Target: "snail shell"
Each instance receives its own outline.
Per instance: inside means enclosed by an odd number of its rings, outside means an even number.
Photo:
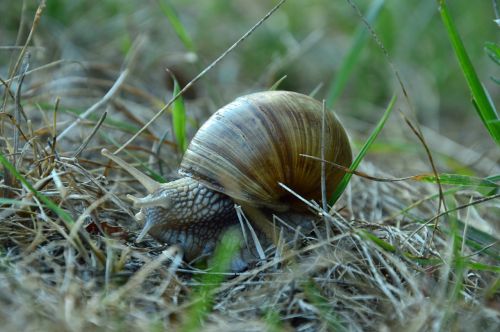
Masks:
[[[294,92],[282,91],[268,91],[247,95],[239,98],[219,110],[201,127],[192,140],[184,156],[179,171],[182,175],[195,178],[213,190],[223,193],[238,201],[248,203],[255,206],[264,206],[279,210],[287,209],[292,200],[290,194],[278,184],[283,183],[305,198],[317,200],[321,198],[321,162],[300,155],[303,154],[320,157],[321,153],[322,103],[308,96]],[[351,162],[351,150],[345,130],[332,112],[325,111],[324,159],[349,168]],[[329,197],[345,173],[339,170],[327,165],[326,174],[326,187]]]

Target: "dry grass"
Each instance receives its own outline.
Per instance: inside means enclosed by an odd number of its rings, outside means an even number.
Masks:
[[[139,244],[133,243],[138,229],[125,194],[142,194],[137,183],[115,169],[97,152],[128,138],[150,118],[161,103],[141,85],[117,80],[127,70],[132,70],[135,61],[129,58],[121,71],[95,63],[61,64],[27,74],[21,90],[19,79],[12,80],[13,87],[4,99],[1,117],[1,151],[37,192],[53,201],[58,208],[51,209],[4,167],[2,171],[0,217],[0,319],[3,331],[40,331],[165,330],[186,329],[194,305],[202,300],[196,292],[208,271],[183,264],[176,250],[151,241]],[[207,331],[298,331],[341,330],[421,331],[466,330],[497,331],[500,325],[499,253],[494,222],[498,222],[499,198],[468,206],[471,202],[486,195],[474,190],[457,190],[446,195],[448,210],[453,201],[465,206],[428,224],[439,212],[436,185],[419,182],[375,182],[354,177],[348,189],[330,214],[315,208],[324,217],[315,233],[280,246],[266,248],[266,259],[240,274],[231,274],[212,288],[213,302],[204,319],[203,329]],[[179,158],[168,139],[158,148],[157,138],[163,136],[164,128],[156,123],[127,149],[154,170],[172,177]],[[70,108],[82,106],[95,107],[97,114],[81,121],[71,134],[55,139],[76,120]],[[374,176],[391,177],[367,160],[360,170]],[[206,118],[198,101],[190,105],[194,118]],[[64,107],[58,107],[52,96],[63,97]],[[108,112],[108,118],[98,125],[104,107]],[[476,231],[488,227],[492,237]],[[69,219],[61,218],[61,210],[68,214]],[[457,227],[466,221],[465,230]]]
[[[446,231],[448,223],[445,219],[438,231],[428,227],[421,228],[417,220],[429,220],[436,212],[436,199],[425,200],[406,213],[400,212],[416,201],[437,191],[433,185],[401,183],[379,183],[355,178],[338,207],[341,212],[326,216],[321,232],[279,251],[272,247],[266,251],[267,259],[244,273],[230,277],[214,289],[215,297],[213,307],[204,324],[208,330],[244,331],[283,329],[312,330],[345,328],[351,330],[383,329],[390,330],[474,330],[480,326],[492,331],[499,327],[498,293],[487,290],[498,276],[491,272],[482,272],[467,268],[457,271],[451,250],[452,242]],[[5,331],[54,330],[82,331],[103,330],[144,330],[180,327],[193,300],[193,290],[202,271],[184,267],[171,249],[166,249],[153,242],[138,246],[132,242],[136,229],[127,204],[120,200],[132,189],[127,178],[116,177],[116,171],[106,178],[106,162],[94,151],[105,144],[96,135],[91,148],[87,148],[79,159],[69,158],[73,152],[57,148],[57,156],[44,149],[43,143],[35,139],[20,148],[23,153],[16,158],[18,171],[43,194],[71,215],[75,223],[67,226],[15,180],[3,181],[2,190],[19,203],[3,206],[0,233],[2,248],[2,273],[0,283],[0,317]],[[488,206],[499,203],[487,202],[478,207],[469,207],[468,218],[488,218]],[[394,247],[394,252],[372,242],[366,234],[373,234]],[[473,255],[473,261],[496,264],[489,255]],[[367,163],[364,171],[377,175],[384,175]],[[29,106],[24,111],[33,119],[38,110]],[[462,256],[473,254],[474,250],[464,246]],[[462,284],[457,294],[452,294],[457,281]],[[471,197],[471,193],[465,192],[456,196]]]

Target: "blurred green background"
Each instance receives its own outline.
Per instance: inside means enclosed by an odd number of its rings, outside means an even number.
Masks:
[[[117,72],[133,42],[140,34],[148,38],[139,55],[139,60],[128,82],[145,90],[164,101],[169,94],[169,80],[164,68],[171,68],[181,81],[189,80],[218,56],[260,19],[277,2],[237,0],[200,1],[160,0],[141,1],[93,0],[80,1],[49,0],[32,43],[37,48],[31,50],[31,69],[61,59],[101,64]],[[285,75],[280,88],[309,93],[317,89],[316,98],[325,98],[363,23],[355,8],[346,0],[290,0],[193,88],[192,97],[209,97],[214,106],[219,106],[244,93],[268,88]],[[397,108],[416,116],[422,126],[432,128],[440,134],[472,149],[486,152],[495,147],[481,123],[472,105],[469,91],[439,16],[437,0],[404,1],[398,0],[376,1],[358,0],[353,2],[364,15],[375,2],[384,3],[372,26],[407,88],[411,106],[400,96]],[[390,63],[372,35],[368,34],[362,50],[344,89],[333,105],[356,139],[363,140],[382,113],[392,95],[401,91]],[[495,12],[491,1],[449,0],[451,13],[481,80],[495,101],[499,100],[499,86],[490,77],[500,77],[500,71],[484,50],[485,41],[498,41],[498,27],[494,21]],[[2,0],[1,5],[0,41],[2,45],[16,45],[16,38],[25,41],[39,1]],[[384,131],[378,149],[396,152],[410,144],[419,144],[395,112],[389,126]],[[166,4],[174,10],[191,41],[182,43],[165,13]],[[17,55],[16,51],[0,50],[0,76],[6,79],[12,55]]]

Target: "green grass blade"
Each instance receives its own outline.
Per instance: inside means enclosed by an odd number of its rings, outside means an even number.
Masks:
[[[378,247],[383,250],[395,254],[400,254],[404,256],[404,257],[424,266],[434,265],[441,264],[442,260],[439,258],[428,258],[415,255],[409,252],[403,251],[399,248],[378,237],[378,236],[366,230],[361,229],[356,232],[361,236],[361,237],[373,243]]]
[[[328,94],[326,100],[326,107],[330,109],[343,90],[354,68],[360,57],[362,51],[367,39],[368,33],[367,29],[364,23],[362,21],[355,34],[352,45],[343,60],[339,70],[333,81],[331,82]],[[371,5],[366,16],[366,21],[371,25],[375,22],[382,7],[385,1],[386,0],[374,0]]]
[[[364,230],[358,230],[358,234],[367,240],[371,241],[375,244],[380,248],[387,252],[395,253],[399,253],[407,258],[418,262],[423,265],[429,265],[440,264],[442,263],[441,259],[418,257],[410,253],[402,251],[398,248],[381,239],[374,234],[368,231]],[[469,268],[476,270],[496,272],[500,272],[500,267],[487,264],[483,263],[479,263],[469,259],[462,258]],[[456,240],[459,244],[462,240],[461,236],[459,231],[457,236],[456,234]],[[490,237],[490,243],[496,240]],[[475,242],[475,247],[479,246]],[[482,249],[480,246],[478,249]]]
[[[311,304],[315,306],[318,311],[318,313],[321,317],[326,323],[329,331],[347,331],[346,322],[338,315],[336,313],[332,307],[331,298],[325,297],[321,292],[320,288],[316,285],[315,281],[311,279],[303,285],[306,298]]]
[[[480,251],[484,254],[499,260],[500,250],[499,245],[489,246],[499,240],[496,237],[483,231],[476,227],[474,223],[464,221],[456,217],[453,222],[456,224],[459,229],[458,235],[454,235],[458,238],[459,242],[465,241],[466,245],[473,250]],[[427,220],[409,212],[412,207],[403,209],[400,214],[405,216],[409,222],[421,224],[432,229],[435,225],[429,224],[428,219]],[[448,236],[452,236],[452,231],[448,224],[440,230]],[[448,213],[454,213],[450,209],[451,206],[457,206],[446,196],[450,195],[444,195],[447,199],[448,209]],[[468,229],[464,240],[462,235],[466,226],[467,225]],[[459,192],[459,188],[454,188],[447,193]],[[440,194],[435,194],[432,198],[438,198]]]
[[[498,44],[491,42],[486,42],[485,45],[484,49],[485,49],[487,55],[499,66],[500,66],[500,44]],[[495,82],[495,83],[500,84],[500,80],[496,77],[490,76],[490,79]]]
[[[264,317],[265,319],[267,330],[269,332],[279,332],[284,331],[284,328],[281,323],[281,318],[279,312],[274,310],[275,309],[269,309]]]
[[[485,50],[487,54],[496,64],[500,66],[500,45],[497,44],[492,42],[486,42],[485,45]]]
[[[191,52],[195,52],[194,44],[181,21],[180,20],[173,7],[168,0],[158,0],[158,3],[162,12],[167,18],[172,26],[174,30],[186,49]]]
[[[371,241],[374,243],[379,247],[387,252],[396,253],[397,251],[396,247],[385,241],[374,234],[366,230],[361,229],[357,231],[362,237]]]
[[[500,174],[496,175],[489,176],[486,178],[487,180],[492,182],[496,182],[500,181]]]
[[[456,210],[458,203],[454,197],[446,197],[445,201],[449,211],[447,214],[447,224],[449,233],[448,236],[447,244],[451,250],[451,255],[444,256],[444,261],[450,268],[454,276],[453,283],[448,284],[448,301],[452,303],[460,299],[460,294],[463,290],[464,286],[464,279],[463,275],[466,267],[466,263],[461,251],[461,238],[462,232],[459,226],[458,213]],[[453,315],[450,310],[445,310],[445,317]]]
[[[283,76],[274,83],[268,90],[272,91],[277,90],[279,86],[287,77],[287,75],[285,75]]]
[[[74,222],[74,221],[70,215],[66,211],[62,209],[55,203],[47,197],[35,189],[17,170],[7,159],[0,151],[0,163],[18,180],[25,185],[25,187],[51,210],[57,214],[68,226],[70,229]]]
[[[487,122],[488,124],[495,127],[500,128],[500,117],[499,119],[495,119],[489,120]]]
[[[472,95],[473,100],[479,115],[483,123],[493,139],[500,146],[500,127],[498,124],[499,117],[495,108],[484,87],[480,81],[461,39],[450,14],[445,0],[438,0],[440,16],[447,32],[462,71],[464,75]]]
[[[352,170],[356,170],[359,165],[373,143],[384,126],[389,116],[392,112],[395,103],[397,99],[397,95],[393,95],[390,101],[388,106],[379,122],[375,128],[357,156],[353,162],[350,168]],[[344,191],[348,184],[353,174],[346,173],[340,183],[335,190],[331,199],[330,200],[330,205],[333,205],[338,199]]]
[[[199,331],[203,320],[207,314],[212,308],[212,304],[214,292],[220,285],[223,281],[225,277],[223,273],[229,270],[231,261],[239,249],[241,240],[239,233],[233,229],[228,231],[223,235],[222,239],[216,249],[214,254],[210,273],[203,275],[200,286],[195,290],[193,298],[193,305],[187,311],[184,322],[179,331],[186,332],[190,332]]]
[[[488,271],[496,273],[500,273],[500,266],[496,266],[482,263],[472,262],[467,262],[467,266],[472,269],[474,270],[481,271]]]
[[[186,112],[182,96],[179,96],[172,105],[172,119],[174,134],[178,147],[179,151],[183,154],[187,148],[186,125]],[[175,78],[176,77],[172,77],[174,81],[174,85],[173,94],[174,96],[178,94],[180,90],[179,84]]]
[[[500,187],[500,185],[492,181],[488,178],[482,178],[464,175],[456,174],[448,174],[439,174],[439,183],[444,184],[453,185],[467,187],[475,187],[473,188],[483,187],[496,189]],[[413,177],[413,180],[433,183],[437,183],[436,175],[430,174],[424,174]]]

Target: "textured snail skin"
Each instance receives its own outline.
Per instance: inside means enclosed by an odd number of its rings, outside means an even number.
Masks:
[[[302,213],[305,207],[278,184],[284,184],[308,200],[321,198],[321,162],[299,155],[303,154],[320,157],[324,154],[324,159],[348,167],[351,163],[351,150],[345,130],[332,112],[323,110],[322,104],[310,97],[298,93],[282,91],[268,91],[241,97],[217,111],[199,130],[191,142],[183,158],[179,172],[184,178],[165,184],[153,183],[123,161],[103,150],[103,155],[107,156],[125,168],[147,188],[150,194],[143,198],[132,198],[135,206],[141,207],[140,217],[146,221],[138,240],[148,233],[160,242],[179,245],[188,259],[212,252],[222,232],[232,226],[240,227],[234,207],[235,203],[248,207],[272,211],[295,211]],[[331,194],[345,173],[325,163],[327,196]],[[262,228],[255,231],[270,237],[269,231]],[[322,136],[323,112],[325,128]]]
[[[162,200],[162,206],[147,207],[143,208],[146,224],[150,224],[149,234],[160,242],[179,245],[183,250],[185,256],[189,261],[201,255],[207,255],[213,251],[222,232],[230,226],[236,224],[237,218],[233,201],[227,196],[211,190],[198,181],[191,178],[182,178],[164,185],[161,189],[149,196],[153,201],[158,196],[168,197],[168,200]]]

